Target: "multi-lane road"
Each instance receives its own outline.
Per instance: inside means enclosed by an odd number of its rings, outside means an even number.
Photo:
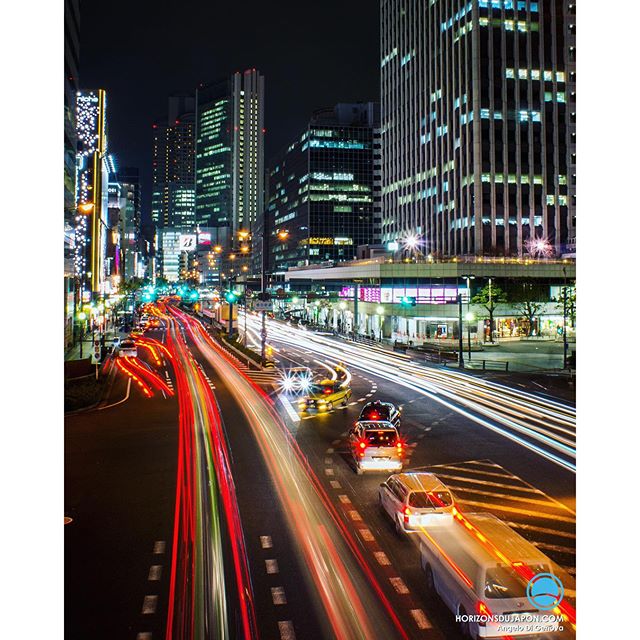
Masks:
[[[66,527],[67,617],[69,637],[128,638],[459,638],[459,632],[448,610],[428,593],[414,543],[399,538],[377,504],[377,489],[385,474],[355,475],[345,437],[365,401],[378,398],[402,405],[408,469],[435,471],[451,488],[466,511],[490,511],[508,523],[572,575],[575,571],[575,410],[569,403],[458,372],[425,367],[404,356],[270,321],[268,331],[279,371],[255,373],[220,347],[201,322],[173,307],[156,305],[160,326],[146,333],[138,348],[138,358],[124,359],[114,372],[110,396],[95,410],[66,417],[67,513],[74,521]],[[325,372],[341,362],[351,371],[353,394],[348,405],[320,415],[298,414],[295,399],[278,385],[283,369],[302,366]],[[248,343],[258,342],[259,317],[247,317]]]

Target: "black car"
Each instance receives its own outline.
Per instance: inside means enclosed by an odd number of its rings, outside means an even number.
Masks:
[[[358,421],[367,421],[372,422],[383,421],[388,422],[397,428],[400,426],[401,410],[397,408],[394,404],[388,402],[376,401],[365,403],[361,411]]]

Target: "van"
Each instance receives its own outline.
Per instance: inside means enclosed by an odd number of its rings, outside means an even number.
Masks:
[[[401,471],[403,467],[404,446],[395,427],[389,422],[358,421],[349,433],[349,442],[355,465],[357,474],[361,475],[365,470],[380,471]]]
[[[489,513],[463,514],[454,508],[454,516],[446,526],[425,527],[418,533],[421,565],[425,575],[427,589],[438,595],[455,616],[464,637],[479,638],[493,638],[527,636],[558,638],[562,621],[557,621],[558,611],[542,611],[535,607],[527,596],[528,577],[541,573],[556,575],[553,562],[533,545],[496,517]],[[565,633],[571,625],[564,622]]]

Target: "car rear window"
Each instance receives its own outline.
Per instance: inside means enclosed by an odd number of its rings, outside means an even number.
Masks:
[[[122,347],[127,348],[131,348],[135,346],[135,342],[131,341],[123,341],[121,344]]]
[[[361,420],[380,421],[388,421],[390,413],[388,407],[367,407],[364,408],[361,416]]]
[[[453,501],[451,494],[447,491],[436,491],[432,492],[420,491],[413,491],[409,497],[409,506],[417,508],[430,508],[447,507],[451,505]]]
[[[369,429],[364,432],[364,437],[368,444],[374,446],[395,446],[397,438],[397,434],[395,430],[377,430]]]
[[[485,598],[490,599],[522,598],[526,597],[526,592],[527,580],[518,574],[514,568],[506,566],[499,566],[488,568],[486,572],[485,585]],[[528,566],[534,574],[543,573],[547,573],[549,570],[548,566],[541,564],[537,564]]]

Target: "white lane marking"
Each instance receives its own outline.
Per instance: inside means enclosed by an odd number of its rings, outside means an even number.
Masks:
[[[154,543],[153,554],[162,554],[165,552],[166,546],[166,542],[164,541],[157,541]]]
[[[280,635],[281,640],[296,640],[293,624],[291,621],[278,621],[278,624]]]
[[[350,510],[348,513],[350,518],[354,521],[362,521],[362,518],[357,510]]]
[[[403,580],[399,577],[391,577],[389,579],[396,592],[400,594],[408,594],[409,590]]]
[[[358,529],[358,532],[361,536],[366,542],[370,542],[374,541],[374,537],[370,530],[366,528],[360,528],[362,529]]]
[[[284,589],[283,587],[271,587],[271,593],[274,606],[275,605],[282,605],[287,604],[287,601]]]
[[[158,597],[157,595],[145,595],[142,608],[142,614],[153,614],[156,612]]]
[[[424,612],[422,609],[412,609],[410,612],[416,623],[419,629],[428,629],[432,627]]]
[[[532,540],[532,544],[541,549],[548,551],[554,551],[552,552],[574,555],[576,554],[576,549],[559,545],[548,544],[543,542],[533,541]]]
[[[524,515],[540,519],[547,519],[574,524],[575,524],[575,518],[572,518],[525,509],[521,509],[492,503],[489,505],[485,502],[481,502],[466,500],[459,500],[460,503],[474,507],[482,508],[484,510],[495,510]]]
[[[300,417],[293,407],[288,399],[283,395],[279,395],[279,398],[287,413],[290,419],[294,422],[300,422]]]
[[[374,556],[379,564],[385,566],[387,566],[392,565],[391,564],[388,558],[385,553],[381,551],[376,551],[378,552],[374,552]]]
[[[351,502],[348,496],[343,494],[339,494],[338,497],[341,503],[346,504],[351,504]]]
[[[358,399],[357,402],[363,402],[366,398],[367,397],[362,397]]]
[[[265,565],[267,574],[275,574],[279,573],[279,569],[277,560],[275,559],[268,559],[266,560],[265,561]]]
[[[162,569],[162,565],[152,565],[149,570],[148,581],[158,581],[161,579]]]
[[[374,393],[370,393],[366,394],[366,396],[367,398],[372,396],[373,394]]]
[[[355,405],[359,402],[355,401],[353,401],[349,403],[349,406]]]
[[[340,444],[341,441],[338,439],[333,441],[332,442],[332,443],[334,446]]]
[[[334,448],[328,448],[326,451],[327,454],[331,454],[334,453]]]
[[[333,459],[330,457],[325,457],[324,461],[325,465],[329,465],[333,464]]]
[[[507,484],[484,480],[453,475],[438,473],[438,477],[446,478],[450,480],[454,480],[468,483],[502,488],[511,490],[515,490],[532,493],[545,496],[544,492],[534,487],[513,485],[514,484]]]
[[[264,549],[272,548],[272,540],[271,536],[260,536],[261,547]]]
[[[334,474],[334,470],[331,468],[326,468],[325,470],[325,474],[328,476],[333,476]]]
[[[544,534],[552,535],[565,538],[576,539],[576,534],[569,532],[556,529],[551,529],[523,523],[513,522],[505,522],[513,528],[526,530]]]
[[[555,504],[547,500],[543,500],[507,494],[485,491],[468,487],[458,486],[447,482],[448,487],[456,492],[463,493],[471,493],[498,499],[544,506],[555,509],[559,508]]]
[[[101,407],[98,408],[98,410],[102,410],[110,408],[120,404],[128,400],[130,393],[131,383],[132,379],[130,378],[129,377],[127,385],[127,389],[125,397],[121,400],[111,404]]]
[[[342,488],[340,483],[337,481],[334,480],[330,481],[330,484],[333,489],[340,489]]]
[[[152,640],[152,633],[150,632],[139,632],[136,636],[136,640]]]

